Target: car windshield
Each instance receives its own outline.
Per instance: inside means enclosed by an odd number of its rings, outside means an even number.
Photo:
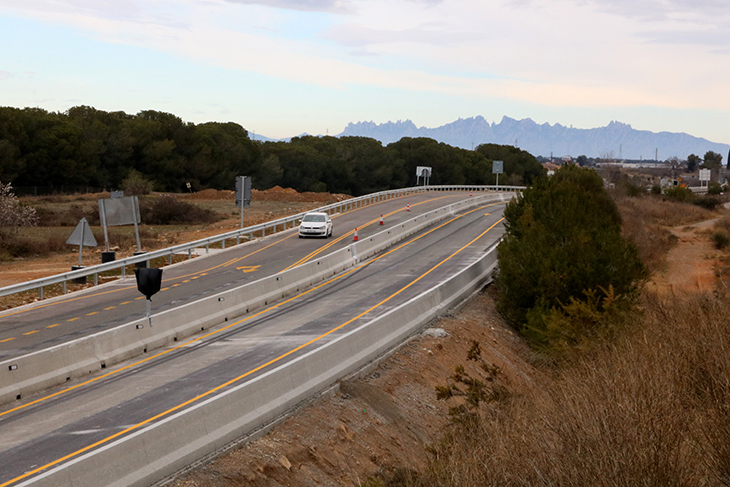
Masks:
[[[326,216],[324,215],[310,214],[303,216],[305,217],[301,220],[304,222],[325,222],[326,220]]]

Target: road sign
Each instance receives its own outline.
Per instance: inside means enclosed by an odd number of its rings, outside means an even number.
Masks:
[[[493,160],[493,174],[502,174],[503,172],[503,161],[499,160],[495,160],[494,162]]]
[[[709,169],[700,169],[699,172],[699,180],[709,182],[711,179],[711,170]]]
[[[251,198],[251,178],[244,176],[237,176],[236,179],[235,189],[236,207],[246,208],[250,206]]]
[[[67,240],[66,243],[70,245],[97,246],[97,243],[86,219],[82,218],[77,226]]]
[[[423,166],[417,166],[416,168],[417,182],[417,186],[421,177],[423,177],[424,183],[424,185],[428,184],[428,182],[430,179],[432,173],[432,169],[431,167]]]
[[[79,245],[79,255],[78,266],[82,267],[82,256],[83,246],[98,246],[86,218],[82,218],[77,226],[67,240],[66,243],[70,245]]]

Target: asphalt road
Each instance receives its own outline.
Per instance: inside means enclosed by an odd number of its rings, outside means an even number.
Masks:
[[[346,331],[384,313],[448,278],[474,261],[502,234],[501,216],[505,203],[487,205],[461,214],[419,234],[323,284],[245,318],[215,328],[204,335],[137,360],[121,364],[102,372],[0,408],[0,487],[12,485],[37,474],[56,462],[69,461],[83,452],[103,447],[115,434],[132,434],[135,425],[148,424],[190,406],[203,393],[209,398],[327,343]],[[155,306],[171,306],[222,287],[283,270],[330,242],[302,240],[283,234],[205,259],[196,259],[167,273],[164,286],[170,287]],[[123,285],[109,287],[110,294],[91,293],[90,298],[30,311],[40,319],[61,322],[56,313],[68,306],[63,317],[85,316],[66,324],[87,323],[77,329],[36,341],[35,348],[109,325],[107,320],[94,320],[100,313],[88,314],[126,299],[130,303],[107,311],[136,308],[137,317],[144,312],[144,304],[134,300],[138,292]],[[342,235],[357,225],[376,221],[362,230],[361,236],[381,230],[377,222],[381,213],[397,212],[387,219],[392,223],[412,217],[414,211],[440,207],[465,195],[441,195],[410,199],[412,213],[398,212],[398,202],[363,209],[335,219],[335,235]],[[18,332],[34,322],[23,313],[14,315]],[[242,265],[260,266],[261,274],[245,273],[235,268]],[[116,323],[131,317],[120,313],[115,316]],[[335,245],[350,244],[350,237]]]
[[[416,195],[385,201],[333,216],[334,236],[328,239],[299,239],[294,229],[220,251],[215,249],[210,255],[163,268],[163,290],[152,298],[154,313],[187,303],[222,290],[277,273],[348,245],[353,241],[352,233],[357,226],[360,239],[383,229],[379,224],[380,214],[384,215],[385,227],[391,226],[419,214],[470,197],[463,192],[451,193],[436,192]],[[0,313],[0,360],[10,359],[113,327],[143,316],[146,311],[144,299],[137,290],[135,281],[132,277],[69,295],[60,300],[54,299]]]

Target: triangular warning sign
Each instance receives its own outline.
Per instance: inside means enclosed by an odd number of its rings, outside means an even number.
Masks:
[[[65,243],[71,245],[98,246],[86,218],[82,218],[77,226]]]

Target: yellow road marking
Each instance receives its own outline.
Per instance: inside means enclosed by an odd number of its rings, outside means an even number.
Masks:
[[[105,310],[109,310],[114,309],[117,307],[115,306],[110,306],[105,308],[103,309]]]
[[[140,297],[135,298],[135,300],[140,300],[145,298],[144,296],[140,296]]]
[[[39,332],[39,330],[35,330],[25,333],[22,334],[24,335],[31,335]]]
[[[47,328],[52,328],[56,327],[60,325],[60,323],[55,323],[57,324],[53,324],[46,327]]]
[[[120,304],[120,305],[124,305],[129,304],[132,302],[130,301],[126,301],[121,303]]]
[[[261,266],[259,265],[255,265],[257,266],[244,266],[238,267],[235,269],[240,270],[245,273],[254,272],[258,270]]]
[[[137,286],[128,286],[111,290],[70,298],[46,304],[41,304],[28,308],[6,313],[3,317],[11,316],[28,312],[30,311],[75,301],[123,291],[135,288]],[[408,195],[398,197],[372,203],[372,204],[351,209],[350,211],[339,213],[333,216],[333,218],[354,212],[364,208],[371,208],[377,205],[408,197]],[[172,278],[170,280],[187,278],[196,279],[201,276],[207,275],[207,271],[211,271],[226,265],[231,265],[228,263],[223,263],[205,270],[202,274],[198,272]],[[266,249],[296,235],[295,233],[251,253],[239,259],[240,261],[244,258]],[[440,199],[456,195],[444,196],[435,199]],[[426,201],[433,201],[434,199],[430,199]],[[124,305],[130,302],[125,302]]]
[[[68,319],[67,322],[70,322],[75,321],[81,318],[77,317],[73,317],[75,318]]]
[[[297,299],[340,279],[363,268],[416,241],[452,222],[484,207],[481,207],[469,212],[457,216],[410,240],[397,246],[390,250],[339,275],[286,300],[251,315],[241,320],[232,323],[226,326],[151,356],[100,376],[28,403],[9,410],[4,412],[0,412],[0,417],[13,412],[41,402],[60,395],[64,393],[113,375],[161,356],[226,330],[241,323],[259,316],[265,313]]]
[[[0,485],[0,487],[5,487],[83,453],[170,414],[237,382],[248,376],[277,362],[298,351],[303,349],[337,331],[367,314],[407,289],[475,242],[504,220],[503,217],[474,239],[399,290],[375,305],[342,324],[303,344],[239,376],[167,410],[157,414],[145,420],[49,463],[25,473]],[[470,213],[470,212],[458,216],[431,230],[379,256],[292,298],[230,325],[161,353],[86,382],[69,388],[54,394],[0,414],[0,416],[41,401],[103,378],[170,352],[189,344],[220,332],[285,304],[365,267],[389,254]]]
[[[99,313],[98,311],[94,311],[94,312],[87,313],[87,316],[91,316]]]
[[[353,235],[355,230],[354,229],[329,243],[312,252],[298,261],[282,270],[280,273],[303,264],[310,260],[321,253],[330,248],[344,239]],[[428,199],[428,200],[414,204],[413,207],[423,204],[432,202],[441,199],[450,197],[454,195],[449,195],[440,197]],[[380,217],[378,217],[362,225],[357,226],[357,228],[362,229],[367,227],[380,221]],[[406,208],[400,208],[384,215],[384,217],[389,217],[401,211],[406,211]]]
[[[15,337],[10,337],[12,338],[5,338],[7,339],[0,340],[0,343],[2,343],[10,341],[15,339]]]

